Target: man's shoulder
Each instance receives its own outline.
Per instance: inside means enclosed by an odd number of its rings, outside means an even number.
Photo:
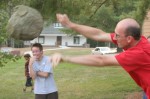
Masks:
[[[44,55],[43,58],[45,59],[49,59],[51,57]]]
[[[43,56],[43,60],[42,61],[46,64],[51,64],[50,57],[51,56]]]
[[[150,54],[150,44],[147,45],[149,46],[136,47],[129,49],[123,52],[118,55],[118,58],[122,58],[123,60],[127,58],[130,58],[128,59],[135,61],[133,60],[139,61],[137,60],[144,61],[145,59],[145,62],[148,58],[149,60]]]

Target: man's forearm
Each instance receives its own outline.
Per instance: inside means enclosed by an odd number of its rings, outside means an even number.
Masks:
[[[49,76],[49,73],[47,72],[43,72],[39,71],[35,74],[37,74],[37,76],[44,77],[45,77],[45,78]]]
[[[62,61],[67,62],[78,64],[86,65],[91,66],[100,66],[104,65],[102,61],[103,60],[99,58],[101,58],[100,54],[99,56],[97,55],[93,56],[95,55],[86,55],[84,56],[78,56],[72,57],[64,56],[62,57]]]
[[[36,77],[36,73],[30,65],[30,75],[32,78],[33,79],[37,78]]]
[[[105,66],[120,66],[118,62],[115,57],[116,56],[111,55],[113,56],[105,55],[83,55],[81,56],[71,56],[73,57],[62,56],[62,60],[60,61],[68,62],[72,63],[85,65],[92,66],[100,67]]]
[[[76,31],[77,32],[78,32],[86,37],[91,39],[96,40],[98,41],[100,36],[102,36],[100,35],[104,33],[102,30],[91,27],[83,25],[80,25],[75,23],[71,23],[70,26],[70,28]]]

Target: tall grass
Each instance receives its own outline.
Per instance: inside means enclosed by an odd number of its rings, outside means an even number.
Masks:
[[[59,92],[59,99],[124,99],[125,96],[129,93],[136,92],[140,91],[140,89],[129,76],[121,67],[104,67],[100,68],[96,67],[90,67],[73,64],[67,63],[62,63],[54,69],[54,73],[55,79]],[[0,99],[34,99],[34,95],[29,88],[25,94],[22,90],[22,87],[23,89],[25,83],[24,68],[24,60],[23,58],[18,61],[14,63],[15,62],[10,62],[4,67],[0,68]],[[56,52],[60,52],[64,54],[71,55],[90,54],[90,49],[69,49],[65,50],[59,50]],[[49,55],[57,51],[48,51],[44,54]]]

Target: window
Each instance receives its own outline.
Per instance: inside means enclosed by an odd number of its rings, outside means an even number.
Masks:
[[[76,36],[75,38],[74,36],[74,44],[80,44],[80,38]]]
[[[42,44],[44,44],[45,39],[44,36],[40,36],[39,38],[38,36],[38,42]]]
[[[62,23],[54,23],[54,28],[62,28],[64,27],[60,24]]]

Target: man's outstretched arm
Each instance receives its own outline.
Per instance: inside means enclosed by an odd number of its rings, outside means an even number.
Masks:
[[[81,34],[82,35],[83,35],[88,38],[98,41],[107,42],[111,42],[112,41],[110,35],[110,34],[105,32],[100,29],[94,28],[89,26],[83,25],[78,24],[71,22],[66,14],[58,14],[56,15],[58,22],[59,22],[64,26],[73,30]]]
[[[55,66],[56,66],[61,62],[66,62],[78,64],[90,66],[95,66],[99,67],[106,66],[119,66],[119,64],[115,57],[115,56],[99,55],[90,55],[74,56],[61,56],[63,55],[56,53],[58,54],[55,54],[53,55],[51,61],[52,61],[52,65]]]

